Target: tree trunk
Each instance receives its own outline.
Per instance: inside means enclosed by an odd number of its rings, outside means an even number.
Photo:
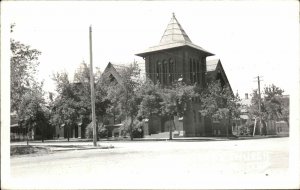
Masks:
[[[263,128],[262,123],[262,119],[260,119],[259,125],[260,133],[261,137],[263,134]]]
[[[132,115],[130,119],[130,121],[131,119],[129,128],[130,134],[130,139],[133,140],[132,126],[133,122]]]
[[[255,118],[253,132],[253,137],[255,135],[255,131],[256,127],[257,118]]]
[[[226,135],[228,139],[229,136],[229,128],[228,130],[230,123],[230,118],[227,120],[229,120],[228,124],[225,126],[227,126],[226,129]]]
[[[42,123],[41,125],[42,131],[41,129],[42,137],[42,142],[44,142],[44,125]]]
[[[171,128],[170,132],[170,136],[169,139],[172,140],[172,128],[170,127]],[[172,122],[174,130],[175,128],[175,122],[173,118]]]
[[[27,146],[29,146],[29,128],[27,128]]]
[[[269,134],[268,133],[267,128],[267,122],[265,122],[265,135]]]
[[[67,126],[67,137],[69,143],[69,132],[70,128],[71,127]]]

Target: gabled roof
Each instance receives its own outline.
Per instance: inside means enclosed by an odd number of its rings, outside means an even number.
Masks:
[[[207,72],[214,71],[215,71],[217,66],[220,61],[219,59],[213,59],[215,60],[210,60],[206,62],[207,68]]]
[[[148,53],[163,50],[179,47],[187,46],[201,51],[205,53],[209,56],[214,54],[211,53],[201,47],[194,44],[192,42],[176,18],[174,12],[173,15],[160,41],[159,45],[151,47],[140,53],[139,53],[135,55],[142,56]]]
[[[233,93],[231,86],[225,72],[221,63],[220,59],[213,59],[215,60],[210,60],[206,61],[206,65],[207,69],[206,78],[208,82],[218,79],[217,78],[218,73],[220,73],[222,78],[227,85],[228,85],[232,92]]]
[[[113,64],[110,62],[109,62],[103,73],[101,77],[109,77],[111,75],[116,79],[119,84],[122,84],[122,78],[120,74],[120,73],[122,69],[123,68],[127,66]]]

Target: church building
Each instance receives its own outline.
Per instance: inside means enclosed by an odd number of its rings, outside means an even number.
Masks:
[[[172,17],[158,45],[149,48],[142,52],[136,54],[136,55],[144,58],[147,77],[152,80],[155,84],[159,82],[163,86],[167,86],[180,79],[182,81],[186,84],[191,85],[198,84],[201,88],[205,88],[208,80],[221,80],[221,83],[230,85],[220,61],[210,61],[208,66],[206,58],[214,55],[214,54],[193,43],[188,36],[178,21],[173,13]],[[208,118],[203,117],[199,111],[200,107],[200,104],[198,100],[194,100],[187,108],[183,118],[175,118],[176,131],[178,136],[203,136],[214,135],[215,132],[213,122]],[[156,116],[158,117],[149,118],[148,129],[148,135],[167,132],[171,122],[163,118]],[[216,134],[221,135],[224,131],[220,132]]]

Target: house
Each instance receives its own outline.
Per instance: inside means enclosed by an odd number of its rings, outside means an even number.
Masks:
[[[55,134],[54,130],[50,125],[49,123],[43,123],[38,127],[34,127],[27,131],[28,130],[20,121],[16,112],[12,112],[10,115],[10,140],[13,141],[20,141],[27,140],[28,137],[30,141],[31,140],[35,140],[48,139],[52,139],[54,134]],[[27,133],[28,131],[28,135]]]
[[[190,39],[176,18],[174,13],[158,45],[149,48],[135,55],[142,57],[145,61],[145,68],[147,77],[155,83],[155,84],[159,82],[162,86],[166,86],[170,85],[174,82],[182,79],[184,83],[192,85],[196,83],[199,87],[204,88],[206,87],[208,81],[220,79],[222,84],[230,85],[220,61],[219,59],[208,63],[205,58],[215,55],[201,47],[194,44]],[[203,117],[199,111],[200,107],[200,101],[194,100],[191,104],[187,105],[187,109],[183,117],[184,118],[175,118],[176,130],[179,136],[205,136],[214,134],[211,119],[206,117]],[[168,119],[157,116],[152,116],[148,122],[148,135],[167,132],[171,122]],[[219,130],[217,135],[223,135],[227,132],[223,130]]]
[[[255,120],[251,114],[249,113],[249,109],[251,105],[251,97],[250,99],[248,93],[246,93],[244,98],[241,99],[241,114],[239,119],[235,121],[235,124],[232,129],[234,134],[239,135],[253,135],[254,125],[255,127],[255,121],[257,122],[256,124],[255,135],[260,135],[262,132],[259,125],[259,119]],[[289,119],[287,118],[283,118],[282,116],[282,118],[276,121],[268,120],[269,121],[264,121],[263,124],[265,131],[267,135],[285,135],[285,136],[289,134],[289,122],[288,124]],[[283,108],[288,110],[289,108],[289,95],[282,95],[280,98],[282,105]]]

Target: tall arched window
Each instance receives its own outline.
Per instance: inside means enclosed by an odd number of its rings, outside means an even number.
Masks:
[[[190,58],[189,66],[190,70],[189,74],[190,72],[190,82],[193,83],[193,75],[192,71],[193,73],[192,63],[192,59]]]
[[[196,63],[197,67],[196,71],[197,73],[196,72],[197,78],[197,83],[200,84],[201,84],[201,78],[200,71],[201,73],[200,68],[200,63],[198,59],[197,61],[197,65]]]
[[[168,63],[165,59],[163,62],[162,68],[164,69],[162,70],[163,76],[163,84],[166,85],[168,84],[167,78],[168,74],[167,76],[168,72],[168,68],[167,70],[168,64]]]
[[[202,83],[204,86],[205,82],[206,70],[206,58],[204,57],[202,57],[201,62],[201,77]]]
[[[170,58],[169,61],[169,75],[168,75],[170,83],[173,83],[174,79],[174,62],[172,58]]]
[[[160,66],[161,68],[161,62],[159,61],[157,61],[156,66],[156,80],[160,82],[161,84],[161,76],[160,75],[161,71]]]
[[[193,83],[197,82],[196,77],[196,62],[194,58],[193,60]]]

